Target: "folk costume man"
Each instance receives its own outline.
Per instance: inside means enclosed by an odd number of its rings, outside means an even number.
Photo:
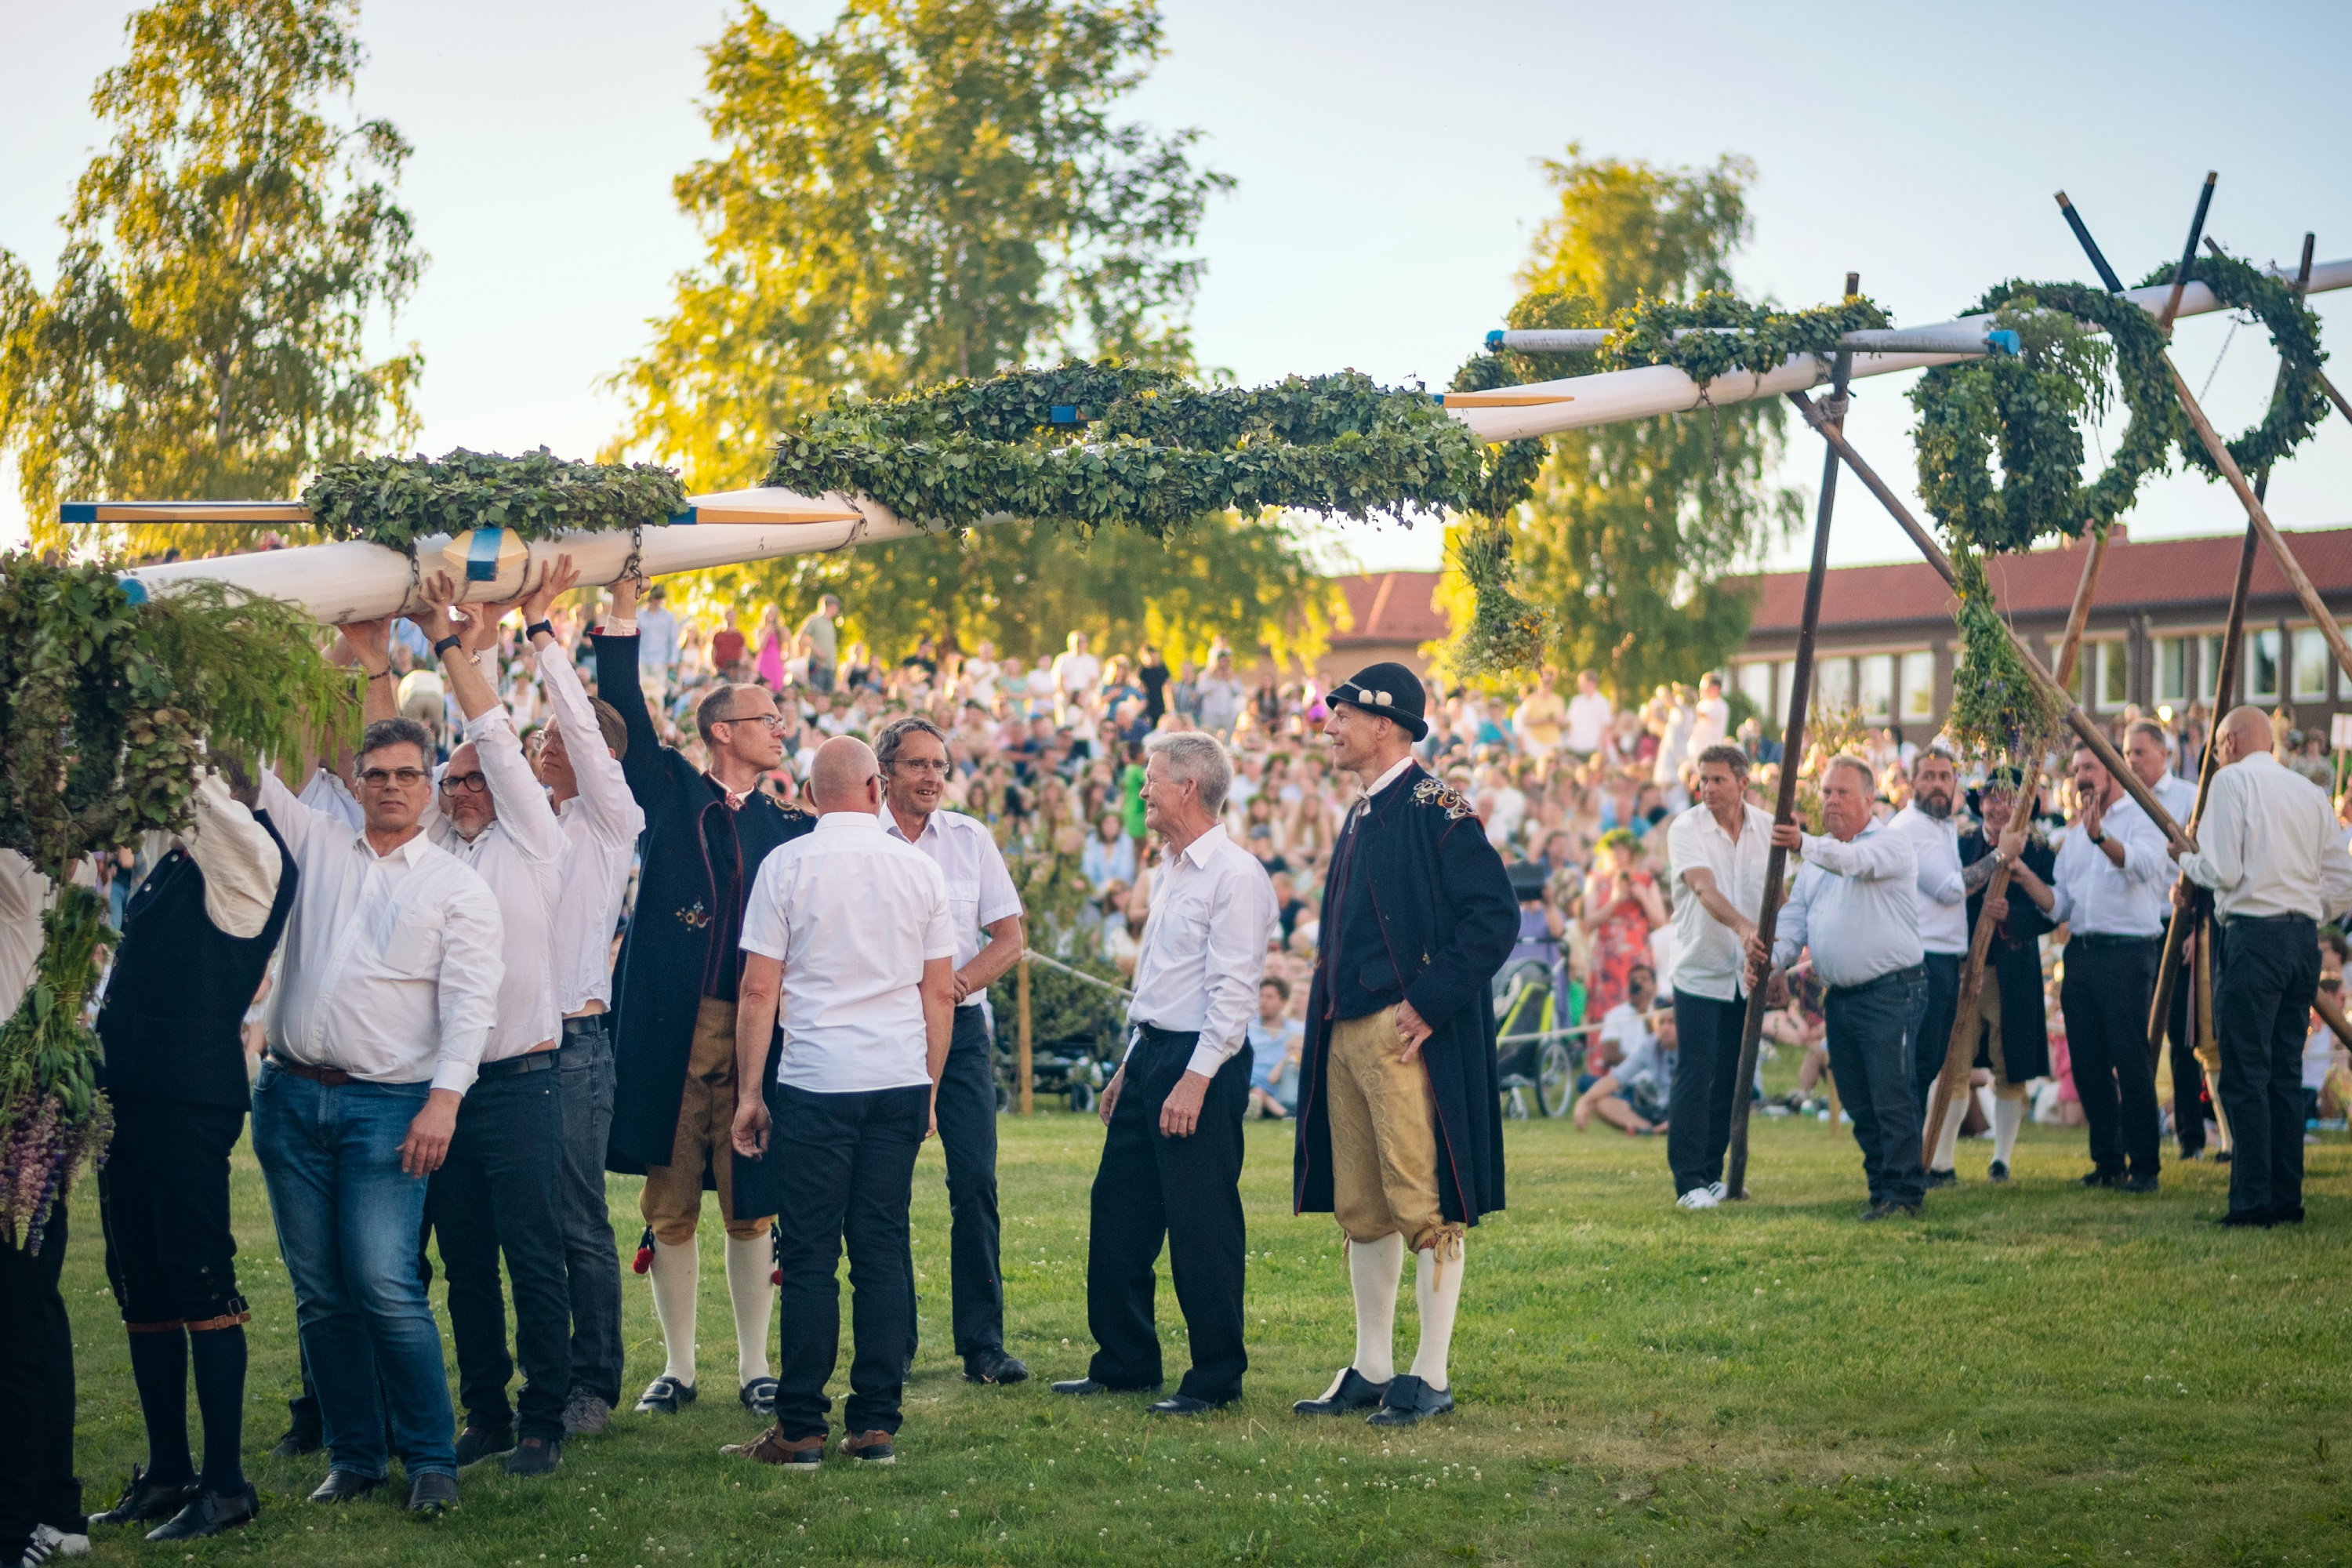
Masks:
[[[1253,1055],[1246,1037],[1277,912],[1269,879],[1257,860],[1226,836],[1221,815],[1233,777],[1225,748],[1208,734],[1176,731],[1150,738],[1144,792],[1148,826],[1165,845],[1135,972],[1128,1053],[1097,1105],[1108,1131],[1091,1192],[1087,1276],[1088,1325],[1098,1345],[1085,1378],[1054,1383],[1055,1393],[1076,1396],[1158,1387],[1163,1372],[1156,1319],[1154,1267],[1164,1241],[1192,1359],[1177,1393],[1146,1407],[1156,1415],[1195,1415],[1238,1399],[1247,1363],[1243,1318],[1245,1223],[1238,1189]]]
[[[732,1201],[730,1131],[736,1111],[735,1023],[743,903],[767,854],[814,828],[814,817],[785,805],[759,785],[782,756],[782,723],[770,691],[755,684],[721,686],[701,700],[695,721],[710,762],[707,772],[659,740],[639,684],[634,579],[614,584],[614,619],[595,637],[599,692],[620,711],[628,741],[622,761],[631,792],[646,817],[638,893],[617,972],[614,1111],[606,1167],[646,1175],[639,1205],[651,1236],[653,1300],[666,1342],[666,1367],[637,1400],[639,1412],[673,1414],[695,1397],[696,1234],[705,1184],[716,1187],[727,1235],[726,1271],[737,1336],[739,1401],[761,1420],[772,1418],[775,1381],[768,1373],[766,1342],[772,1310],[771,1213],[746,1213]]]
[[[1403,1426],[1454,1408],[1446,1360],[1465,1266],[1464,1232],[1505,1202],[1492,982],[1517,936],[1519,910],[1503,865],[1466,801],[1420,768],[1410,748],[1427,733],[1423,687],[1409,668],[1381,662],[1333,689],[1323,736],[1334,767],[1355,773],[1363,793],[1339,836],[1320,913],[1321,953],[1310,986],[1294,1158],[1295,1212],[1333,1212],[1345,1236],[1357,1321],[1356,1354],[1320,1397],[1294,1405],[1300,1414],[1337,1415],[1374,1407],[1370,1423]],[[1415,1255],[1421,1342],[1408,1373],[1392,1373],[1393,1317],[1406,1252]]]
[[[2056,854],[2026,809],[2014,804],[2021,775],[2005,764],[1978,791],[1978,822],[1958,840],[1963,869],[2010,863],[2012,876],[2003,899],[1988,898],[1990,872],[1971,890],[1969,911],[1971,936],[1980,920],[1994,921],[1976,1008],[1981,1027],[1972,1068],[1984,1070],[1990,1078],[1994,1148],[1986,1176],[1993,1183],[2009,1181],[2015,1144],[2028,1110],[2028,1083],[2050,1074],[2048,1032],[2039,939],[2056,926],[2047,914],[2055,900],[2049,884]],[[1961,1116],[1948,1115],[1933,1163],[1937,1169],[1953,1169]]]
[[[564,554],[523,604],[523,618],[553,716],[541,731],[534,768],[554,807],[565,842],[562,889],[553,926],[556,996],[562,1020],[556,1073],[563,1131],[561,1205],[571,1314],[571,1393],[563,1416],[567,1436],[601,1433],[620,1398],[624,1366],[619,1268],[605,1189],[605,1155],[614,1113],[614,1077],[610,1007],[613,994],[612,943],[646,818],[629,789],[621,760],[628,735],[617,710],[587,695],[567,649],[547,618],[554,599],[576,584],[579,573]]]
[[[256,805],[258,791],[244,769],[223,761],[223,771],[198,781],[192,826],[160,858],[126,908],[121,944],[96,1026],[106,1052],[102,1080],[117,1122],[109,1159],[97,1172],[109,1273],[129,1336],[132,1373],[149,1436],[149,1459],[116,1508],[92,1521],[106,1525],[163,1521],[147,1538],[166,1542],[209,1536],[257,1516],[257,1496],[240,1468],[247,1307],[238,1289],[229,1202],[229,1156],[243,1130],[249,1092],[240,1025],[290,913],[298,880],[292,859]],[[187,1385],[192,1369],[205,1444],[201,1477],[191,1459],[186,1427]]]
[[[2264,1228],[2303,1221],[2303,1109],[2300,1064],[2305,1028],[2319,979],[2318,922],[2339,919],[2352,904],[2352,866],[2324,791],[2275,761],[2267,715],[2250,706],[2227,714],[2214,740],[2221,748],[2195,853],[2172,852],[2185,879],[2214,894],[2220,966],[2214,1006],[2221,1055],[2221,1090],[2234,1147],[2226,1226]],[[2187,903],[2187,889],[2175,889],[2176,909]]]
[[[1669,1090],[1667,1158],[1679,1207],[1694,1210],[1717,1206],[1727,1194],[1722,1181],[1736,1094],[1745,1016],[1745,948],[1760,910],[1771,826],[1770,815],[1746,799],[1749,759],[1737,745],[1717,744],[1704,749],[1696,761],[1700,802],[1675,816],[1669,832],[1669,860],[1679,887],[1674,912],[1677,949],[1672,985],[1677,1046]]]
[[[953,1038],[939,1086],[937,1113],[950,1199],[953,1341],[969,1382],[1008,1384],[1027,1379],[1027,1366],[1005,1352],[996,1173],[996,1081],[987,1002],[988,987],[1016,962],[1025,944],[1021,900],[986,824],[965,813],[939,811],[951,766],[945,734],[927,719],[908,716],[887,724],[877,738],[875,751],[887,793],[881,822],[885,836],[912,846],[938,865],[945,879],[955,940]]]

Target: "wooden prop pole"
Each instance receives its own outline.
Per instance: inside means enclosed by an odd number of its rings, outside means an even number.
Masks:
[[[2220,1093],[2218,1041],[2213,1011],[2214,973],[2210,941],[2200,941],[2195,957],[2196,1056],[2215,1114],[2220,1151],[2229,1152],[2232,1145],[2229,1121]],[[2176,1120],[2179,1111],[2179,1089],[2176,1083]]]
[[[2083,744],[2089,747],[2171,842],[2187,850],[2196,847],[2143,783],[2131,771],[2105,732],[2044,666],[2026,640],[2011,626],[2008,633],[2032,679]],[[1954,569],[1948,554],[1896,494],[1838,430],[1826,425],[1819,406],[1804,393],[1788,395],[1810,424],[1823,436],[1843,462],[1879,500],[1948,584],[1957,586]]]
[[[1016,982],[1016,1074],[1019,1114],[1024,1117],[1034,1114],[1033,1022],[1031,994],[1031,967],[1025,952],[1019,963]]]
[[[1780,762],[1774,825],[1794,823],[1796,780],[1801,763],[1812,680],[1815,640],[1824,584],[1839,466],[1834,450],[1825,454],[1814,537],[1802,609]],[[1726,1192],[1733,1198],[1745,1198],[1750,1091],[1759,1053],[1767,987],[1760,983],[1749,986],[1738,1057],[1725,1176]],[[1777,844],[1769,848],[1756,933],[1769,955],[1775,937],[1788,853]],[[1843,419],[1853,354],[1842,351],[1835,358],[1832,395],[1823,416],[1825,426],[1834,427]],[[1849,272],[1845,280],[1845,298],[1859,296],[1859,274]]]
[[[1996,921],[1979,917],[1961,973],[1953,1025],[1947,1041],[1943,1066],[1932,1088],[1923,1121],[1922,1167],[1930,1167],[1940,1141],[1943,1123],[1967,1079],[1984,1025],[1978,1012],[1984,970]],[[2062,684],[2070,684],[2107,546],[2107,534],[2100,532],[2092,535],[2058,655],[2057,678]],[[2030,824],[2042,780],[2042,742],[2036,741],[2012,805],[2011,824],[2018,811],[2025,812]],[[2012,865],[2005,861],[1996,868],[1984,891],[1985,904],[2004,899],[2011,879]]]

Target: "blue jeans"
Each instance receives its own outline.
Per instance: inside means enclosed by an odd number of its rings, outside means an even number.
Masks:
[[[1852,1115],[1872,1201],[1916,1205],[1923,1199],[1922,1114],[1914,1094],[1911,1030],[1921,1008],[1927,977],[1916,967],[1853,988],[1830,987],[1823,1001],[1830,1066],[1846,1111]]]
[[[426,1102],[429,1084],[323,1086],[264,1062],[254,1089],[252,1140],[269,1194],[278,1241],[293,1286],[302,1351],[315,1384],[332,1468],[368,1477],[386,1476],[389,1454],[397,1454],[411,1479],[425,1473],[455,1474],[454,1422],[440,1338],[419,1270],[419,1237],[428,1179],[402,1173],[399,1151],[411,1122]]]
[[[624,1369],[621,1276],[605,1188],[605,1156],[614,1102],[614,1067],[609,1014],[567,1022],[559,1053],[557,1074],[562,1121],[562,1222],[571,1310],[571,1381],[574,1391],[585,1390],[612,1405],[619,1405]]]

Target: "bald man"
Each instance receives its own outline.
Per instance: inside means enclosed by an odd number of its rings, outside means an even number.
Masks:
[[[911,1327],[908,1218],[915,1156],[933,1128],[938,1086],[949,1054],[955,1005],[955,933],[944,874],[929,856],[882,830],[883,785],[875,752],[854,736],[841,736],[818,748],[810,777],[816,830],[773,851],[761,865],[745,910],[735,1045],[738,1103],[731,1131],[739,1200],[777,1214],[782,1311],[774,1426],[756,1440],[727,1450],[768,1465],[813,1469],[823,1462],[830,1403],[824,1391],[839,1357],[837,1263],[845,1240],[852,1269],[854,1358],[838,1458],[863,1466],[892,1463]]]
[[[2301,1053],[2319,973],[2317,927],[2352,909],[2352,868],[2325,791],[2275,761],[2269,717],[2257,708],[2241,706],[2225,716],[2215,738],[2218,764],[2194,853],[2171,850],[2184,877],[2212,892],[2218,933],[2215,1012],[2221,1056],[2220,1093],[2234,1143],[2229,1210],[2218,1222],[2225,1226],[2265,1228],[2304,1220]],[[2189,895],[2177,888],[2176,902],[2185,908]]]

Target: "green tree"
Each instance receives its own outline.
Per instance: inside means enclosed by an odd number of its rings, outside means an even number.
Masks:
[[[1554,658],[1562,668],[1594,668],[1622,700],[1719,665],[1745,638],[1754,588],[1741,574],[1759,564],[1763,548],[1801,517],[1800,497],[1765,483],[1781,448],[1784,416],[1777,401],[1762,400],[1719,409],[1574,431],[1553,437],[1532,497],[1507,520],[1519,594],[1551,612]],[[1751,231],[1745,199],[1756,172],[1748,161],[1728,154],[1706,169],[1669,169],[1611,159],[1589,159],[1577,145],[1544,166],[1559,205],[1538,234],[1508,321],[1515,327],[1593,327],[1644,297],[1686,300],[1704,289],[1730,288],[1729,259]],[[1507,355],[1465,366],[1465,380],[1528,382],[1597,371],[1593,355]],[[1471,595],[1460,574],[1450,570],[1443,592],[1457,626],[1467,624]]]
[[[363,338],[373,321],[392,314],[413,290],[426,262],[391,190],[410,148],[387,121],[330,122],[322,100],[350,95],[362,58],[352,0],[162,0],[129,20],[130,57],[98,79],[91,104],[115,132],[78,182],[56,283],[44,297],[16,258],[0,251],[0,439],[19,456],[22,494],[41,543],[59,542],[55,506],[62,495],[141,499],[287,498],[311,468],[412,437],[417,424],[411,400],[423,359],[415,348],[371,363]],[[114,541],[137,553],[175,547],[193,554],[250,546],[250,530],[220,526],[130,529]]]

